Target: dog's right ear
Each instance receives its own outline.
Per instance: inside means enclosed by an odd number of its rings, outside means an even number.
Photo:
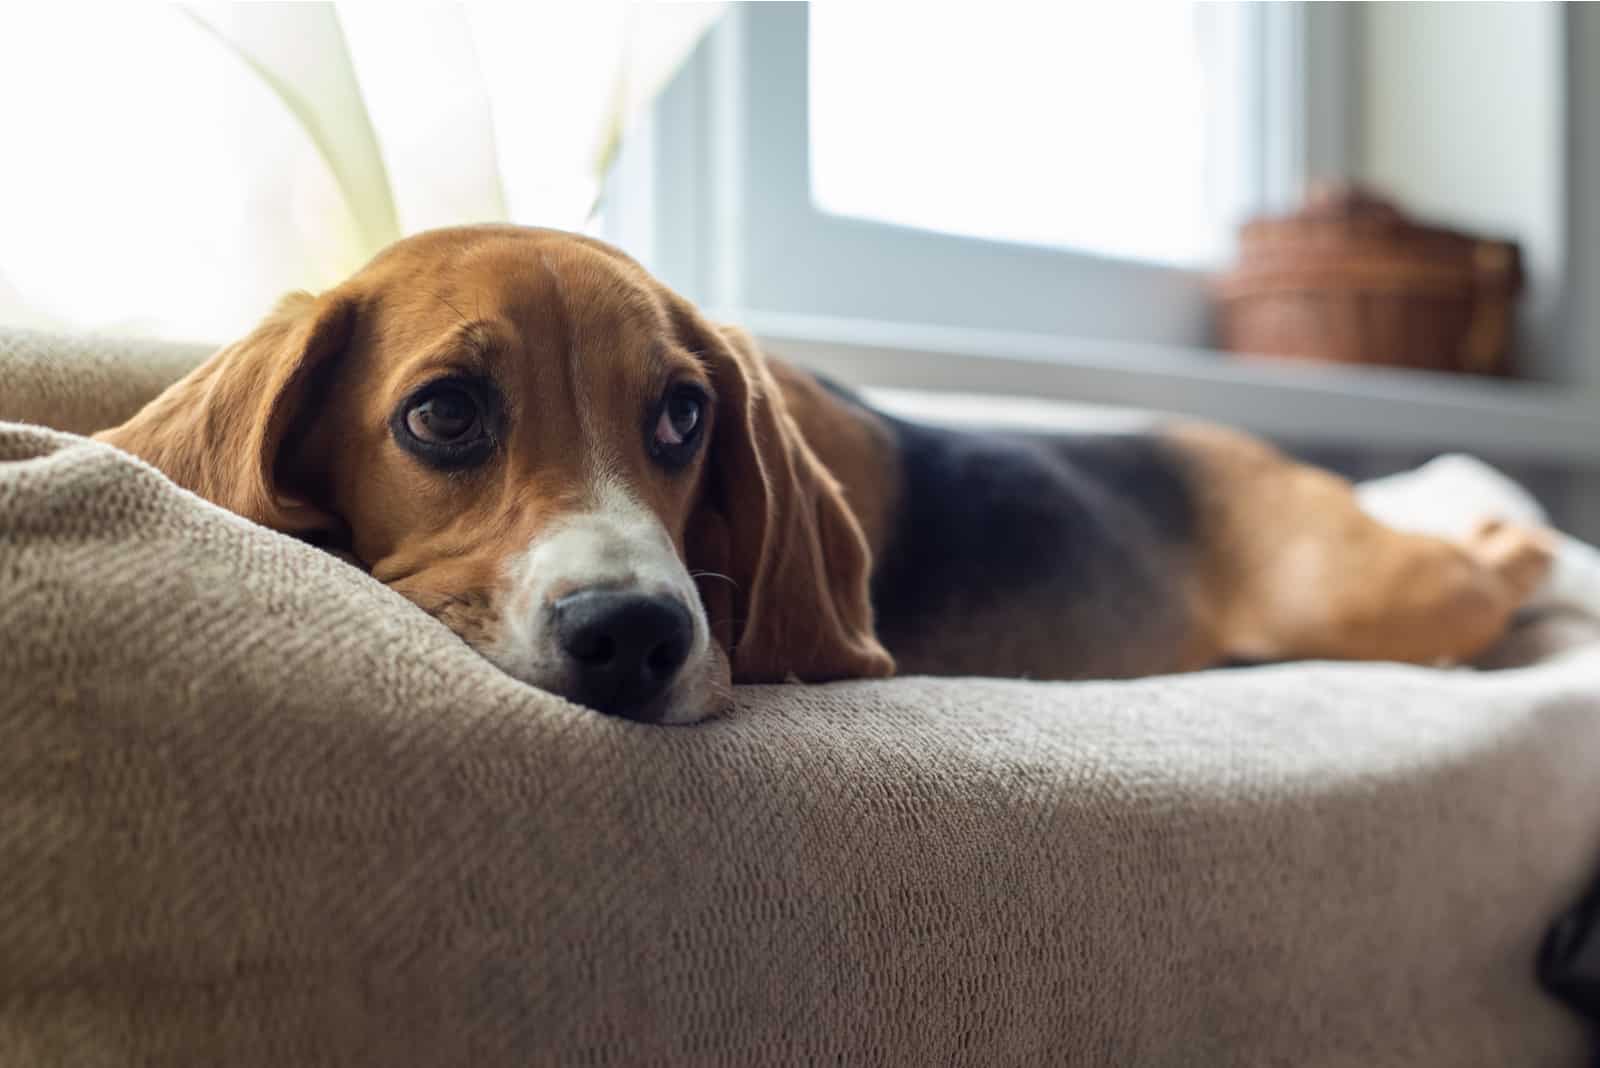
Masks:
[[[286,296],[256,329],[243,339],[223,349],[155,399],[128,422],[94,435],[151,463],[182,486],[248,519],[287,533],[305,534],[337,523],[285,482],[282,464],[285,438],[307,406],[312,384],[348,344],[355,315],[354,301],[335,290],[318,297],[300,291]]]
[[[832,679],[884,677],[894,673],[894,661],[875,635],[869,586],[872,553],[836,479],[819,460],[788,410],[784,394],[753,338],[740,329],[709,324],[686,302],[672,298],[677,324],[710,374],[717,397],[707,451],[707,483],[689,527],[686,549],[690,569],[718,576],[700,587],[713,633],[726,646],[735,682],[827,681]]]

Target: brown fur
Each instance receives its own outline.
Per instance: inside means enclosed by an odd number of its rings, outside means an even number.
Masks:
[[[1550,545],[1541,532],[1488,523],[1462,543],[1393,530],[1362,512],[1350,484],[1327,472],[1295,462],[1260,441],[1214,426],[1186,425],[1167,431],[1171,439],[1190,454],[1201,474],[1201,560],[1193,576],[1192,599],[1202,641],[1193,652],[1200,664],[1223,659],[1277,660],[1306,658],[1377,659],[1425,663],[1468,660],[1495,640],[1549,569]]]
[[[885,425],[873,413],[843,405],[814,378],[781,361],[767,356],[764,360],[784,396],[790,414],[823,465],[835,476],[844,494],[846,504],[858,520],[874,558],[886,548],[898,502],[900,470],[892,439]]]
[[[756,681],[883,676],[893,673],[893,661],[874,635],[868,590],[871,556],[859,522],[846,502],[838,481],[820,461],[789,412],[784,393],[749,335],[734,327],[715,328],[688,317],[691,330],[701,338],[717,392],[722,423],[710,446],[715,475],[702,499],[709,514],[701,522],[727,532],[690,549],[690,568],[724,572],[735,580],[725,588],[731,595],[731,619],[738,621],[732,655],[735,679]],[[693,317],[693,310],[680,301],[679,315]]]
[[[745,334],[713,326],[628,259],[605,246],[553,232],[507,227],[479,227],[427,233],[392,246],[348,282],[318,297],[291,296],[246,339],[226,348],[126,423],[98,436],[159,466],[178,483],[255,521],[289,532],[323,535],[368,570],[476,644],[495,641],[507,598],[503,564],[565,515],[589,505],[597,469],[621,481],[659,517],[681,555],[699,572],[714,632],[730,650],[733,675],[744,681],[889,675],[893,662],[873,636],[867,586],[870,556],[854,513],[787,413],[784,396]],[[495,461],[482,469],[445,475],[421,466],[394,444],[388,428],[392,411],[411,390],[447,369],[465,367],[492,375],[510,405],[508,438]],[[659,471],[638,446],[640,414],[672,374],[694,377],[716,393],[710,446],[680,478]]]
[[[886,552],[898,503],[899,469],[892,437],[872,414],[843,403],[805,374],[762,356],[744,331],[711,324],[626,257],[602,244],[554,232],[490,226],[431,232],[397,243],[346,283],[320,296],[291,295],[247,338],[223,350],[128,422],[99,436],[150,461],[182,485],[259,523],[297,534],[316,534],[480,647],[497,641],[507,609],[505,563],[563,517],[592,505],[598,479],[619,481],[657,517],[695,577],[713,633],[723,647],[716,670],[743,681],[888,675],[895,665],[875,634],[868,590],[875,554]],[[1348,485],[1245,436],[1213,427],[1181,426],[1167,432],[1202,488],[1181,645],[1149,658],[1151,670],[1200,667],[1231,658],[1347,657],[1429,661],[1470,657],[1496,637],[1549,565],[1538,533],[1495,525],[1460,544],[1391,531],[1362,514]],[[493,378],[508,403],[506,438],[491,464],[447,476],[418,464],[392,441],[388,420],[409,392],[447,369],[464,367]],[[639,444],[641,414],[674,376],[694,378],[715,392],[707,445],[688,469],[675,476],[651,465]],[[1011,633],[1044,636],[1049,628],[1018,613]]]

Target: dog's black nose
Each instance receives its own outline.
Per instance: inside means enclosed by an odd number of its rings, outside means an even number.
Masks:
[[[664,713],[657,699],[686,662],[693,636],[693,622],[687,609],[676,598],[590,589],[563,597],[553,605],[556,634],[574,669],[578,686],[577,700],[601,712],[639,720],[654,720]]]

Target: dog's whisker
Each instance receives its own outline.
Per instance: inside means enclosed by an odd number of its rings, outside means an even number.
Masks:
[[[739,584],[729,576],[724,574],[712,571],[691,571],[690,574],[691,579],[697,579],[702,577],[719,579],[727,583],[736,590],[739,589]]]
[[[464,324],[470,323],[468,319],[458,307],[440,293],[435,292],[434,296],[459,317]]]

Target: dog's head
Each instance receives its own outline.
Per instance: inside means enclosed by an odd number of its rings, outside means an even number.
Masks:
[[[743,332],[711,324],[624,255],[600,243],[557,232],[496,225],[429,232],[395,244],[346,283],[319,296],[291,295],[248,337],[222,351],[127,423],[100,436],[154,463],[181,484],[252,520],[336,548],[440,620],[509,674],[599,710],[645,720],[689,723],[728,706],[731,682],[886,675],[893,664],[872,633],[866,542],[838,487],[801,435],[764,360]]]

